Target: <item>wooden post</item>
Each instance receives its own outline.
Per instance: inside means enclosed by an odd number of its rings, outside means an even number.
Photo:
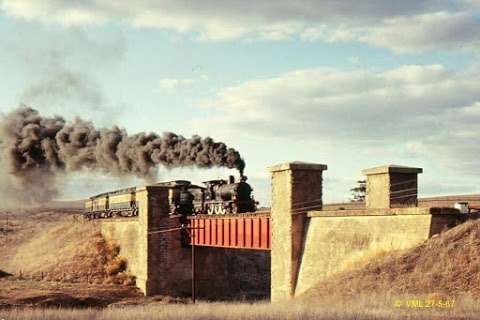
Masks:
[[[8,243],[8,238],[9,228],[8,230],[9,222],[9,211],[6,211],[6,225],[5,234],[6,238],[5,238],[6,240],[7,245]]]

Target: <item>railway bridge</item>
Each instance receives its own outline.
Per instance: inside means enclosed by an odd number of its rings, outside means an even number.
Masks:
[[[120,246],[120,255],[127,260],[127,271],[136,277],[136,285],[147,295],[158,294],[179,296],[192,294],[192,258],[196,258],[198,287],[202,293],[216,291],[218,296],[224,297],[245,287],[246,280],[258,285],[257,289],[263,293],[268,292],[272,301],[280,301],[300,295],[328,277],[344,270],[353,263],[367,259],[381,252],[410,248],[423,242],[435,234],[473,217],[453,208],[418,206],[418,175],[423,169],[392,165],[377,167],[362,171],[367,177],[366,207],[348,210],[322,210],[322,176],[327,165],[294,162],[271,167],[272,181],[272,207],[269,213],[226,215],[199,215],[190,217],[187,224],[181,216],[171,216],[168,202],[168,188],[157,185],[142,187],[135,190],[138,213],[135,217],[100,219],[102,234],[107,238],[113,238]],[[187,237],[184,230],[189,230]]]

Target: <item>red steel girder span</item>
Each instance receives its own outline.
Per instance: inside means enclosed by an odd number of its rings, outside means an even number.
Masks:
[[[271,250],[271,229],[270,216],[266,215],[244,214],[243,215],[227,216],[194,216],[189,219],[191,229],[190,244],[193,242],[197,246],[219,247],[223,248],[242,249]]]

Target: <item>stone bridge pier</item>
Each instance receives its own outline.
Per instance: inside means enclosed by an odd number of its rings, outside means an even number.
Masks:
[[[271,300],[276,301],[294,296],[302,255],[307,209],[322,209],[322,172],[327,169],[327,165],[301,163],[293,162],[274,166],[269,168],[272,175],[272,197],[271,220],[272,228],[271,247]]]

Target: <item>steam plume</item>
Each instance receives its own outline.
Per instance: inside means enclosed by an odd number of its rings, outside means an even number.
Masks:
[[[222,142],[216,142],[211,138],[202,138],[196,135],[188,138],[172,133],[165,133],[161,136],[155,133],[138,133],[130,136],[123,128],[115,127],[108,129],[96,129],[92,123],[78,118],[71,123],[58,116],[51,118],[41,116],[37,110],[27,107],[21,107],[3,117],[0,123],[0,153],[2,164],[7,170],[7,174],[17,188],[24,191],[23,196],[28,196],[35,201],[46,201],[56,192],[53,181],[56,175],[85,169],[101,171],[118,176],[131,175],[148,179],[154,179],[159,166],[170,168],[186,166],[194,166],[202,168],[217,167],[236,168],[242,175],[245,164],[239,153]]]

